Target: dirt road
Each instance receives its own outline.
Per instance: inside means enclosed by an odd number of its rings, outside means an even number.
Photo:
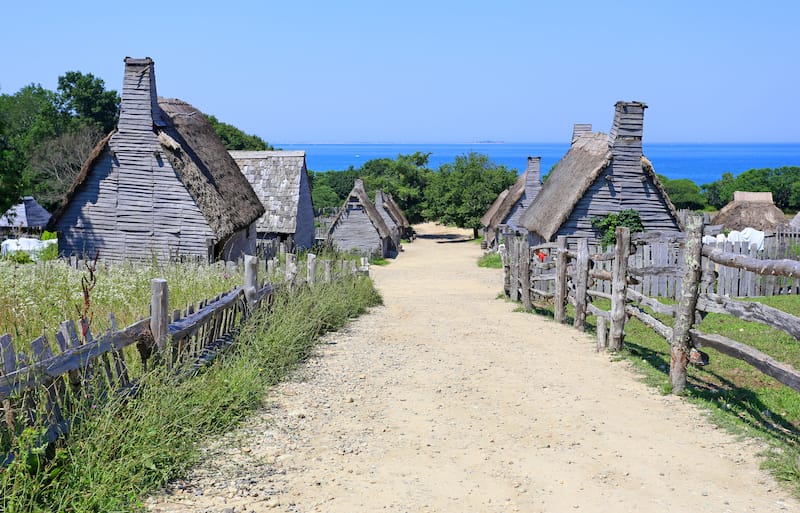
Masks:
[[[320,351],[292,379],[272,392],[267,406],[242,428],[206,450],[204,462],[186,479],[148,501],[151,511],[265,512],[510,512],[747,512],[800,511],[800,504],[758,468],[757,444],[740,442],[706,422],[698,411],[681,399],[659,395],[639,382],[626,364],[595,353],[590,337],[536,316],[515,312],[515,305],[496,299],[501,287],[500,271],[477,268],[478,245],[459,241],[453,230],[424,224],[419,238],[392,264],[370,270],[386,304],[354,322],[347,330],[328,336]]]

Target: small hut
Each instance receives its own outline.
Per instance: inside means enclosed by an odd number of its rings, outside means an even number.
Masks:
[[[771,192],[754,192],[734,191],[733,201],[723,207],[711,222],[715,225],[720,225],[729,230],[736,230],[740,231],[745,228],[750,227],[764,232],[773,231],[778,227],[787,224],[786,215],[778,208],[774,204]]]
[[[390,214],[396,220],[401,232],[401,237],[409,240],[413,240],[415,234],[405,214],[391,194],[385,193],[383,194],[386,208],[389,210]]]
[[[249,182],[267,211],[255,224],[259,240],[274,239],[289,241],[290,245],[299,249],[310,249],[314,243],[314,215],[311,192],[304,151],[230,151],[230,153]]]
[[[800,229],[800,211],[798,214],[794,216],[790,223],[789,223],[792,228],[795,228]]]
[[[353,251],[363,255],[377,255],[383,257],[392,257],[397,255],[397,249],[392,240],[391,232],[378,211],[368,197],[362,179],[357,179],[345,203],[330,224],[327,236],[328,241],[339,250],[348,252]]]
[[[4,231],[8,231],[12,229],[33,230],[41,230],[46,227],[52,215],[45,209],[31,196],[25,196],[22,202],[13,206],[7,210],[5,214],[0,217],[0,230]]]
[[[117,128],[94,148],[50,223],[57,232],[60,255],[95,256],[111,260],[190,257],[203,260],[232,259],[255,250],[255,222],[264,212],[264,207],[204,115],[182,100],[157,98],[153,61],[149,58],[140,59],[126,58],[121,107]]]
[[[399,250],[400,246],[400,241],[402,234],[402,230],[396,213],[392,213],[388,204],[386,196],[380,189],[375,192],[375,198],[374,205],[390,232],[393,245]]]
[[[545,241],[553,241],[559,234],[573,238],[583,237],[593,240],[599,239],[599,234],[592,226],[591,219],[630,209],[638,210],[645,231],[658,231],[664,233],[675,233],[682,230],[677,213],[658,178],[652,165],[642,154],[643,116],[646,105],[640,102],[620,102],[616,103],[613,124],[609,134],[581,131],[573,137],[572,146],[550,173],[538,195],[521,217],[519,224],[529,231],[530,242],[534,244]]]
[[[506,227],[513,231],[519,230],[519,220],[525,210],[538,194],[542,187],[540,173],[541,157],[528,157],[527,165],[525,170],[511,187],[501,193],[481,220],[484,227],[484,235],[488,247],[492,247],[497,244],[500,232]]]

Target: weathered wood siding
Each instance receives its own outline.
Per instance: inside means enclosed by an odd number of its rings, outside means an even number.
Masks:
[[[354,250],[362,254],[383,254],[384,246],[377,230],[370,220],[363,208],[356,207],[345,210],[331,230],[331,241],[338,250],[345,251]]]
[[[378,191],[375,197],[375,206],[384,222],[391,232],[392,243],[399,248],[401,235],[400,228],[394,218],[390,214],[387,207],[384,202],[384,198],[382,193]]]
[[[151,142],[142,136],[133,138],[129,134],[119,133],[113,137],[103,155],[98,159],[61,217],[57,226],[59,234],[59,250],[62,255],[93,256],[98,250],[103,258],[113,260],[123,260],[127,258],[166,258],[179,255],[188,255],[208,259],[208,241],[214,242],[214,235],[197,205],[162,154],[154,156],[157,140],[150,131]],[[128,150],[129,145],[146,148],[150,151]]]

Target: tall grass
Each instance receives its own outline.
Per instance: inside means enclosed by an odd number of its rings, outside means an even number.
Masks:
[[[368,278],[347,278],[342,281],[292,293],[285,291],[278,293],[272,313],[260,312],[245,325],[233,349],[189,381],[176,381],[163,371],[152,372],[143,378],[142,394],[126,401],[118,400],[98,410],[77,425],[67,444],[45,454],[35,451],[27,458],[20,458],[0,475],[0,511],[126,512],[142,509],[141,496],[184,472],[197,460],[197,443],[205,437],[221,433],[231,428],[259,405],[267,387],[277,382],[310,352],[321,333],[343,326],[351,318],[380,303],[381,299]],[[20,442],[22,454],[33,437],[23,437]]]
[[[108,313],[114,313],[121,327],[149,315],[150,281],[154,278],[164,278],[168,281],[170,309],[183,309],[187,304],[211,297],[242,284],[244,276],[239,272],[231,273],[221,264],[203,264],[181,263],[159,264],[155,262],[110,264],[100,262],[97,266],[97,282],[90,295],[94,323],[92,329],[95,333],[108,328]],[[79,317],[75,308],[83,305],[81,278],[87,274],[84,269],[76,270],[63,261],[51,261],[34,264],[17,264],[7,261],[0,261],[0,334],[7,333],[12,335],[18,348],[24,350],[26,344],[43,333],[55,331],[61,321]]]

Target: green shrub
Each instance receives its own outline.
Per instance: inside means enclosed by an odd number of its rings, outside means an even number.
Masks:
[[[503,267],[501,254],[494,252],[484,254],[478,261],[478,266],[488,268],[495,268],[499,269]]]
[[[591,225],[601,233],[601,244],[604,251],[608,246],[616,245],[616,236],[615,232],[617,227],[624,226],[629,228],[631,234],[644,231],[639,212],[633,209],[628,209],[615,213],[611,213],[601,217],[595,217],[591,219]]]

